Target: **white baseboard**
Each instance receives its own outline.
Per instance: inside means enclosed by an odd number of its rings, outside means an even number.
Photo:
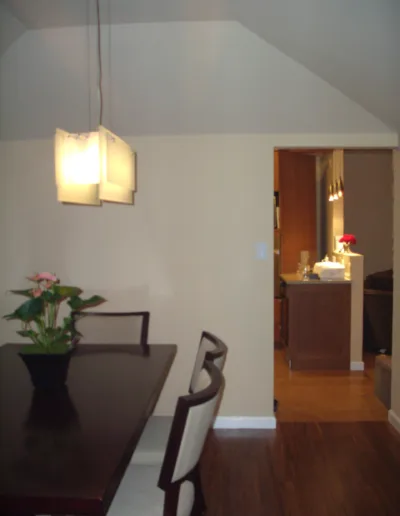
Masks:
[[[357,362],[359,361],[352,361],[350,365],[350,370],[353,371],[364,371],[364,363],[363,361]]]
[[[214,423],[214,428],[219,429],[276,429],[276,417],[224,417],[218,416]]]
[[[400,433],[400,418],[393,410],[389,410],[388,417],[388,419],[391,425]]]

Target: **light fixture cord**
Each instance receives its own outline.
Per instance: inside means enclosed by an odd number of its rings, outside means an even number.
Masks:
[[[92,101],[91,92],[91,54],[90,50],[91,46],[90,29],[90,0],[86,0],[86,13],[87,35],[87,48],[88,50],[87,54],[88,64],[87,68],[88,74],[88,108],[89,106],[88,113],[88,132],[92,131],[91,130],[91,121],[92,123],[91,117],[92,113],[91,112]]]
[[[97,39],[98,61],[98,71],[99,75],[98,78],[98,82],[100,101],[99,125],[102,125],[103,113],[103,101],[102,78],[102,66],[101,43],[101,34],[100,11],[100,4],[99,0],[96,0],[97,18]]]
[[[112,40],[112,19],[111,4],[111,0],[108,0],[108,22],[109,26],[108,43],[108,99],[109,109],[107,118],[110,129],[113,130],[112,111],[112,78],[111,80],[112,74],[112,62],[111,58],[112,54],[111,44]]]

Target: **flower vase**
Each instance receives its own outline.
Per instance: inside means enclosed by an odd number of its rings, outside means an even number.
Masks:
[[[343,242],[343,253],[350,254],[352,252],[350,247],[351,245],[352,244]]]

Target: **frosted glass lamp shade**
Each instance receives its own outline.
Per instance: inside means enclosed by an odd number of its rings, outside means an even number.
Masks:
[[[100,193],[100,198],[105,201],[122,203],[133,204],[133,193],[136,188],[135,161],[135,157],[130,146],[116,135],[101,125],[99,128],[99,135],[101,172]]]
[[[81,134],[72,134],[60,129],[56,129],[55,142],[55,163],[58,198],[59,202],[95,205],[100,205],[102,201],[133,204],[134,192],[136,188],[135,157],[129,145],[120,138],[100,125],[99,131]]]
[[[72,134],[57,128],[55,138],[55,167],[58,198],[59,202],[93,205],[101,205],[99,194],[100,178],[100,166],[99,133],[95,132],[82,134]]]

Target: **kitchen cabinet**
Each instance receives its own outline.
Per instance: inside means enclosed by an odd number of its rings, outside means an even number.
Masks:
[[[280,217],[280,273],[292,273],[297,271],[301,250],[308,250],[310,254],[310,262],[314,264],[317,259],[316,196],[316,167],[315,156],[291,151],[279,151],[279,156],[275,165],[278,169]]]
[[[350,370],[350,336],[351,314],[351,281],[332,281],[326,282],[317,280],[301,281],[296,274],[282,274],[281,329],[281,341],[286,351],[286,356],[292,370]]]

